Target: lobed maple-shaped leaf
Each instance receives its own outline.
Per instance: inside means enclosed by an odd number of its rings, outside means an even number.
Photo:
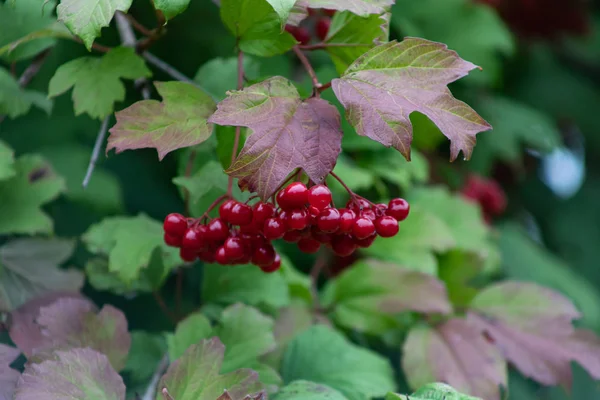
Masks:
[[[12,400],[15,387],[20,374],[17,370],[10,368],[10,364],[20,355],[20,351],[18,349],[0,343],[0,400]]]
[[[302,168],[313,182],[321,183],[331,171],[341,150],[342,135],[339,111],[332,105],[323,99],[311,98],[303,101],[292,83],[283,77],[276,76],[240,91],[228,92],[229,96],[217,105],[217,111],[208,120],[221,125],[244,126],[254,131],[247,139],[244,147],[234,162],[226,172],[232,176],[240,179],[240,185],[247,186],[252,192],[256,192],[263,199],[267,199],[295,168]]]
[[[500,386],[507,386],[506,362],[496,347],[487,341],[477,328],[465,320],[456,318],[443,323],[435,328],[424,325],[415,326],[410,331],[403,347],[402,367],[411,386],[415,388],[430,382],[443,381],[463,392],[489,400],[501,400]]]
[[[531,283],[503,282],[492,286],[484,290],[473,300],[468,318],[481,332],[485,332],[500,350],[506,359],[510,362],[524,375],[546,385],[562,385],[569,388],[572,381],[571,362],[575,361],[587,370],[592,377],[600,380],[600,339],[590,331],[572,327],[572,320],[580,317],[579,313],[568,299],[558,293]]]
[[[81,38],[88,50],[91,50],[93,42],[100,34],[101,28],[108,26],[114,15],[118,11],[127,12],[133,0],[61,0],[61,4],[57,8],[58,19],[66,25],[73,34]]]
[[[153,3],[156,10],[160,10],[164,15],[167,19],[171,19],[176,16],[180,14],[186,10],[191,0],[154,0]]]
[[[366,16],[370,14],[380,14],[385,12],[388,7],[394,4],[395,0],[299,0],[298,3],[305,7],[315,9],[321,8],[342,11],[349,11],[360,16]]]
[[[323,292],[322,303],[324,307],[333,309],[332,315],[336,322],[348,328],[374,334],[381,334],[395,326],[393,316],[405,311],[411,311],[424,313],[449,314],[452,310],[444,285],[432,275],[403,268],[397,265],[379,262],[374,260],[368,260],[356,264],[334,280],[329,281]]]
[[[47,98],[44,93],[37,91],[23,89],[15,78],[5,68],[0,68],[0,114],[5,115],[13,119],[17,117],[28,113],[33,105],[43,110],[49,115],[53,105],[52,101]]]
[[[54,97],[62,94],[73,87],[72,97],[76,116],[85,112],[94,118],[101,119],[114,112],[114,102],[124,100],[126,92],[121,79],[134,79],[151,76],[151,72],[146,66],[143,59],[136,54],[134,48],[117,47],[100,57],[81,57],[70,61],[60,66],[49,82],[49,97]]]
[[[65,262],[72,255],[75,245],[73,241],[61,239],[52,239],[31,238],[27,239],[16,239],[5,244],[0,249],[0,307],[0,311],[12,311],[30,300],[47,293],[55,291],[78,291],[83,285],[84,278],[81,272],[73,269],[65,270],[60,269],[59,265]]]
[[[203,142],[211,136],[213,129],[212,124],[207,123],[207,119],[213,112],[215,108],[215,103],[209,95],[192,84],[172,81],[174,82],[155,82],[155,87],[163,99],[161,103],[155,100],[142,100],[115,114],[118,123],[110,129],[110,135],[108,139],[107,152],[114,148],[117,153],[127,150],[146,148],[156,148],[161,161],[167,154],[174,150],[195,145]]]
[[[490,125],[465,103],[454,98],[447,85],[465,76],[477,66],[460,58],[457,53],[448,49],[446,45],[416,38],[407,38],[399,43],[395,41],[375,47],[360,57],[349,67],[341,78],[332,81],[332,87],[337,97],[345,108],[348,121],[353,125],[359,135],[366,136],[388,147],[393,146],[409,160],[413,129],[409,116],[415,111],[425,115],[438,126],[442,132],[451,142],[451,160],[456,159],[462,150],[466,160],[470,158],[476,142],[476,134],[491,129]]]
[[[159,392],[165,389],[175,400],[215,400],[227,390],[231,398],[242,400],[246,395],[260,392],[261,386],[258,380],[258,373],[249,369],[241,369],[225,374],[220,373],[225,351],[225,347],[217,337],[207,340],[203,340],[198,344],[193,345],[188,348],[184,355],[172,363],[158,385]],[[161,400],[161,395],[157,395],[156,399]]]
[[[88,348],[78,348],[67,351],[57,351],[53,354],[53,358],[38,364],[32,363],[28,364],[24,372],[19,379],[14,400],[54,400],[77,399],[104,400],[124,400],[126,389],[122,379],[110,364],[108,358],[104,355]]]

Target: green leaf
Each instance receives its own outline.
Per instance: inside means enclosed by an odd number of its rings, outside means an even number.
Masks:
[[[8,60],[15,59],[28,58],[40,53],[37,48],[42,48],[41,51],[55,42],[54,38],[72,39],[72,35],[68,29],[61,23],[57,21],[42,29],[31,32],[9,43],[2,45],[0,42],[0,55]]]
[[[448,299],[446,289],[443,283],[429,274],[408,270],[392,264],[383,263],[371,260],[357,263],[333,280],[328,281],[322,296],[322,303],[324,307],[333,309],[332,316],[335,322],[346,328],[375,335],[381,335],[396,326],[394,316],[402,312],[409,311],[437,314],[448,314],[452,311],[452,307]]]
[[[49,86],[49,97],[55,97],[62,94],[73,87],[73,96],[75,115],[86,113],[94,118],[101,119],[114,112],[114,102],[125,100],[125,88],[120,79],[134,79],[151,76],[151,72],[145,65],[143,59],[136,54],[134,48],[117,47],[100,57],[83,57],[72,60],[60,66],[50,81]]]
[[[466,395],[460,393],[451,386],[444,383],[428,383],[417,390],[413,394],[423,399],[428,400],[482,400],[482,399]]]
[[[154,0],[154,7],[158,10],[162,11],[164,15],[167,19],[171,19],[176,16],[184,12],[187,8],[191,0]]]
[[[290,1],[284,0],[221,0],[221,18],[226,26],[239,41],[240,50],[246,53],[264,57],[268,57],[283,53],[290,49],[298,42],[286,31],[282,32],[282,27],[285,22],[277,12],[284,10],[281,5]],[[270,4],[281,3],[276,9]]]
[[[301,0],[302,3],[311,8],[322,8],[343,11],[348,11],[361,16],[366,16],[370,14],[380,14],[385,11],[387,7],[393,4],[395,0]]]
[[[444,252],[452,248],[457,244],[450,226],[437,216],[431,213],[428,208],[415,203],[411,203],[411,210],[407,219],[401,223],[399,234],[392,238],[380,238],[374,242],[372,246],[363,251],[370,256],[395,263],[402,267],[431,274],[436,276],[438,264],[435,254]]]
[[[194,80],[200,84],[202,88],[212,95],[216,99],[220,101],[224,99],[227,91],[236,89],[237,85],[237,66],[238,62],[237,57],[231,57],[229,58],[215,58],[202,65],[195,75]],[[245,56],[243,60],[244,74],[247,79],[252,80],[259,78],[259,69],[260,65],[257,60],[249,56]]]
[[[470,76],[465,81],[479,84],[492,85],[500,79],[503,65],[503,57],[510,56],[514,53],[516,47],[514,38],[509,29],[500,18],[497,12],[486,4],[474,3],[468,0],[398,0],[392,10],[392,26],[403,36],[414,36],[436,41],[442,41],[455,50],[463,57],[483,67],[483,73]]]
[[[50,5],[46,5],[46,1],[42,0],[20,0],[12,3],[8,1],[0,5],[0,56],[11,62],[22,60],[32,57],[49,47],[55,45],[55,39],[48,37],[40,39],[19,45],[23,38],[40,31],[46,30],[53,26],[55,19],[52,12],[55,2],[49,1]]]
[[[366,190],[372,187],[376,178],[370,170],[359,166],[349,157],[341,153],[334,168],[333,172],[338,176],[354,191]],[[336,180],[330,176],[329,178],[330,186],[335,184]]]
[[[0,208],[0,234],[20,234],[51,233],[53,229],[53,222],[39,207],[57,198],[60,193],[65,189],[65,183],[63,179],[55,175],[50,165],[42,157],[35,155],[26,155],[17,159],[14,165],[16,175],[12,178],[0,181],[0,197],[2,204]]]
[[[427,159],[418,151],[411,151],[411,162],[407,162],[403,157],[398,157],[396,152],[388,149],[383,151],[379,151],[369,156],[361,157],[360,164],[365,167],[369,167],[375,174],[399,186],[405,190],[411,189],[415,183],[423,184],[428,182],[429,176],[429,165]]]
[[[332,81],[332,87],[337,97],[345,108],[348,121],[353,125],[359,135],[366,136],[388,147],[392,146],[410,160],[410,148],[412,140],[412,125],[408,115],[414,112],[422,113],[434,122],[451,142],[450,151],[450,159],[454,161],[462,150],[465,159],[470,159],[476,140],[476,135],[492,128],[471,107],[453,97],[447,85],[467,75],[477,66],[460,58],[457,53],[449,50],[446,45],[415,38],[408,38],[401,42],[392,42],[375,47],[360,57],[349,67],[341,78]]]
[[[73,241],[58,239],[17,239],[6,243],[0,249],[0,311],[11,311],[30,300],[47,293],[59,291],[77,291],[82,288],[84,281],[81,272],[72,269],[68,270],[63,270],[58,267],[70,258],[75,246]]]
[[[298,380],[292,382],[284,387],[274,396],[274,400],[345,400],[346,397],[336,390],[328,386],[304,380]]]
[[[239,302],[250,305],[259,306],[264,306],[275,309],[285,306],[289,303],[289,291],[282,273],[265,274],[257,267],[252,265],[240,266],[233,268],[225,268],[215,265],[205,265],[201,292],[203,303],[215,303],[227,305]]]
[[[218,338],[212,338],[190,347],[183,356],[171,364],[157,387],[166,389],[172,398],[179,400],[214,400],[223,395],[224,391],[228,392],[231,398],[235,400],[241,400],[246,395],[260,391],[257,372],[247,369],[241,369],[224,375],[220,374],[225,348]],[[162,394],[157,394],[156,400],[162,400]]]
[[[81,38],[89,52],[94,41],[100,34],[101,28],[108,26],[116,11],[120,11],[127,12],[133,0],[61,0],[61,4],[57,8],[58,19],[66,25],[73,34]]]
[[[226,192],[228,185],[228,179],[220,163],[216,161],[210,160],[199,169],[194,175],[189,177],[181,176],[173,179],[173,183],[183,187],[190,193],[190,203],[192,204],[196,203],[214,189]]]
[[[8,179],[12,177],[16,174],[14,163],[15,163],[13,150],[4,142],[0,140],[0,181]]]
[[[6,70],[0,67],[0,115],[7,115],[13,119],[21,115],[27,114],[33,105],[50,114],[52,107],[52,101],[46,98],[44,94],[38,91],[22,89],[12,75]]]
[[[142,100],[115,114],[117,121],[116,125],[109,130],[111,134],[108,139],[107,151],[114,148],[117,153],[127,150],[146,148],[156,148],[161,161],[167,153],[178,149],[195,145],[206,141],[212,133],[214,125],[207,123],[207,119],[213,112],[215,108],[215,103],[208,94],[189,83],[179,82],[155,82],[156,89],[163,98],[162,103],[155,100]]]
[[[83,240],[90,252],[108,257],[109,265],[109,271],[117,273],[123,282],[129,283],[139,278],[142,270],[150,265],[153,252],[158,248],[162,254],[162,261],[166,269],[170,270],[181,263],[177,251],[164,243],[162,224],[142,214],[135,217],[111,217],[91,226],[83,236]]]
[[[182,321],[178,323],[174,334],[167,334],[167,343],[170,360],[175,360],[182,356],[190,345],[199,343],[203,339],[208,338],[212,336],[212,328],[209,320],[201,313],[194,313],[187,317]]]
[[[145,383],[150,380],[156,368],[166,351],[166,345],[163,335],[141,331],[131,331],[131,346],[124,371],[130,374],[132,380],[135,382]]]
[[[288,18],[293,7],[297,0],[266,0],[272,7],[275,11],[279,17],[282,28],[285,25]]]
[[[326,385],[339,391],[349,400],[363,400],[367,398],[383,396],[390,391],[394,391],[396,386],[392,367],[386,359],[373,352],[350,343],[342,334],[324,326],[320,325],[312,327],[299,335],[290,342],[286,351],[282,365],[281,372],[285,382],[290,383],[297,380],[306,380]]]

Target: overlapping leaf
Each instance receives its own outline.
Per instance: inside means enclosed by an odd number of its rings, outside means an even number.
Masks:
[[[323,306],[333,308],[333,317],[337,323],[348,328],[373,334],[382,334],[394,326],[393,316],[405,311],[412,311],[425,313],[448,314],[452,309],[443,283],[431,275],[402,268],[396,265],[383,263],[372,260],[359,263],[335,279],[329,282],[323,293]]]
[[[75,246],[74,241],[57,239],[25,238],[13,240],[0,247],[0,293],[0,311],[11,311],[34,298],[53,291],[78,291],[83,285],[84,278],[81,272],[72,269],[66,270],[60,269],[59,265],[65,262],[71,255]]]
[[[116,11],[120,11],[127,12],[133,0],[61,0],[61,4],[57,8],[58,19],[63,22],[73,34],[80,37],[89,51],[94,41],[100,34],[101,29],[108,26]]]
[[[118,47],[113,49],[101,57],[83,57],[72,60],[60,66],[50,81],[49,86],[49,97],[55,97],[73,88],[72,96],[76,116],[85,112],[94,118],[102,119],[114,111],[114,103],[125,99],[125,88],[120,79],[135,79],[151,75],[142,58],[138,56],[132,48]]]
[[[191,84],[182,82],[155,82],[156,89],[163,98],[162,103],[155,100],[142,100],[123,110],[116,113],[117,124],[109,130],[111,134],[108,140],[107,152],[114,148],[117,153],[127,150],[145,148],[156,148],[161,161],[167,153],[177,149],[198,144],[204,141],[212,134],[213,126],[207,122],[207,118],[211,115],[215,107],[215,103],[208,94]]]
[[[299,0],[298,3],[307,8],[319,8],[343,11],[349,11],[360,16],[367,16],[370,14],[380,14],[386,11],[388,7],[394,4],[395,0]]]
[[[179,14],[180,14],[186,10],[191,0],[155,0],[154,5],[156,9],[162,11],[164,15],[167,19],[171,19]]]
[[[298,380],[292,382],[281,389],[274,398],[276,400],[345,400],[346,398],[338,391],[326,385],[318,384],[317,383],[303,380]]]
[[[146,384],[151,378],[157,366],[164,355],[167,347],[163,335],[156,333],[151,333],[144,331],[131,331],[131,346],[124,371],[130,373],[132,381]]]
[[[227,172],[234,177],[240,178],[240,184],[247,186],[251,191],[256,192],[264,199],[268,198],[293,170],[301,167],[316,184],[322,182],[333,168],[341,149],[341,138],[340,117],[336,108],[324,100],[313,97],[303,102],[292,83],[281,77],[274,77],[240,91],[229,92],[229,97],[219,104],[217,111],[208,121],[223,125],[244,126],[253,130],[242,151]]]
[[[0,400],[9,400],[13,399],[13,395],[20,373],[16,370],[10,368],[10,364],[19,356],[20,352],[18,349],[0,343]]]
[[[445,382],[463,392],[490,400],[497,400],[501,399],[500,386],[507,386],[506,362],[494,345],[488,342],[477,328],[470,325],[465,319],[452,319],[435,328],[421,325],[413,327],[409,333],[404,345],[402,364],[403,369],[411,386],[415,388],[430,382]]]
[[[600,379],[600,340],[592,331],[574,329],[571,323],[573,319],[579,318],[580,314],[568,299],[553,291],[533,284],[508,281],[493,285],[478,295],[471,304],[473,311],[468,316],[470,321],[489,336],[502,352],[505,358],[513,364],[522,374],[546,385],[562,385],[570,388],[572,379],[570,362],[574,361],[580,364],[596,379]]]
[[[87,348],[77,348],[66,351],[58,351],[54,353],[54,357],[41,363],[30,363],[20,377],[14,399],[19,400],[64,400],[67,393],[70,398],[77,399],[112,400],[124,400],[126,388],[121,377],[111,366],[106,356],[94,350]]]
[[[451,160],[456,159],[461,151],[466,159],[470,159],[476,140],[476,134],[492,128],[471,107],[453,97],[446,85],[465,76],[477,66],[462,59],[455,53],[442,44],[415,38],[408,38],[401,42],[392,42],[375,47],[354,62],[340,79],[332,80],[332,87],[336,95],[345,108],[347,118],[359,134],[377,141],[388,147],[393,146],[409,160],[412,137],[412,125],[408,115],[416,111],[425,115],[434,122],[451,142]]]
[[[44,94],[38,91],[22,89],[13,76],[4,68],[0,68],[0,115],[6,115],[11,118],[15,118],[28,113],[32,106],[36,106],[49,114],[52,108],[52,101],[46,98]]]

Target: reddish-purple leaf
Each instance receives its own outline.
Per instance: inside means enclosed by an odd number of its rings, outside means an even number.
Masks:
[[[0,400],[12,400],[15,387],[20,374],[19,372],[11,368],[10,369],[10,364],[19,356],[20,352],[18,349],[8,346],[0,344]]]
[[[242,126],[250,128],[253,132],[247,140],[244,147],[234,162],[226,172],[232,176],[240,179],[240,184],[257,193],[263,199],[268,198],[294,169],[302,168],[313,182],[318,183],[322,182],[333,168],[341,149],[342,133],[340,123],[340,116],[336,108],[325,100],[312,98],[302,101],[294,85],[285,78],[277,76],[239,91],[228,92],[228,97],[219,104],[217,110],[208,121],[221,125]]]
[[[594,378],[600,379],[600,340],[594,333],[584,330],[575,330],[571,321],[579,317],[579,313],[568,299],[557,293],[530,283],[505,282],[491,286],[476,297],[471,304],[473,311],[468,316],[469,321],[490,338],[510,362],[525,375],[545,385],[555,385],[560,384],[566,387],[570,387],[572,379],[570,362],[575,361],[582,365]]]
[[[77,399],[112,400],[124,400],[126,388],[121,377],[112,367],[106,356],[88,348],[79,348],[66,351],[56,351],[52,359],[46,360],[39,364],[29,363],[20,378],[15,394],[15,400],[54,400]]]
[[[366,16],[370,14],[380,14],[385,12],[387,8],[395,3],[395,0],[300,0],[295,4],[308,8],[312,8],[314,9],[319,8],[343,11],[348,11],[361,16]]]
[[[341,78],[332,81],[332,87],[337,97],[346,109],[346,116],[359,135],[366,136],[388,147],[393,146],[409,160],[413,129],[409,117],[415,111],[425,115],[434,122],[451,142],[451,160],[457,159],[460,150],[468,160],[475,146],[477,133],[490,130],[491,126],[466,104],[454,98],[447,85],[465,76],[477,66],[460,58],[457,53],[448,49],[446,45],[416,38],[407,38],[399,43],[395,41],[375,47],[360,57],[349,67]]]
[[[256,372],[249,369],[241,369],[224,375],[220,374],[225,348],[219,339],[215,337],[209,340],[202,340],[199,344],[190,346],[184,354],[170,365],[166,373],[162,378],[158,387],[160,392],[165,388],[175,400],[215,400],[226,391],[232,399],[244,399],[247,395],[259,393],[262,389]]]
[[[500,386],[507,386],[506,363],[497,349],[485,339],[479,330],[462,319],[452,319],[435,328],[423,325],[412,328],[404,344],[404,355],[402,361],[403,369],[412,388],[417,388],[430,382],[445,382],[462,392],[488,400],[500,400]]]
[[[214,110],[215,104],[211,97],[203,91],[191,84],[180,82],[155,82],[156,89],[163,99],[161,103],[155,100],[142,100],[115,114],[117,122],[110,130],[110,135],[108,139],[107,152],[114,148],[117,153],[127,150],[146,148],[157,148],[160,161],[171,151],[201,143],[208,139],[212,133],[214,127],[206,121]]]

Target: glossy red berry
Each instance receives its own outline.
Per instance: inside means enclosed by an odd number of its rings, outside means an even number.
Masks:
[[[297,41],[304,45],[309,43],[311,38],[310,32],[305,28],[303,27],[297,27],[290,25],[286,25],[285,30],[291,34]]]
[[[273,217],[275,214],[275,210],[274,206],[270,203],[259,202],[254,205],[252,209],[253,213],[253,222],[261,226],[262,226],[267,219]]]
[[[394,218],[390,216],[384,216],[375,220],[375,226],[377,234],[382,237],[387,238],[395,236],[398,233],[399,229],[398,221]]]
[[[247,225],[251,223],[253,219],[253,215],[252,208],[245,204],[238,202],[232,206],[229,215],[229,220],[228,220],[231,224],[240,226]]]
[[[327,16],[332,17],[334,16],[337,10],[331,9],[323,9],[323,11]]]
[[[280,269],[281,265],[281,259],[279,255],[280,254],[276,254],[274,261],[269,265],[264,266],[260,266],[261,270],[266,273],[271,273],[275,272]]]
[[[171,213],[165,217],[163,225],[164,232],[170,235],[175,236],[183,236],[188,228],[188,224],[187,220],[183,215],[176,213]]]
[[[371,208],[367,208],[369,209],[363,209],[361,213],[360,211],[360,217],[362,217],[372,220],[370,221],[374,221],[377,219],[377,215],[375,211]]]
[[[353,199],[351,198],[348,202],[346,206],[346,208],[353,210],[354,212],[358,214],[362,210],[366,209],[370,209],[370,203],[365,199],[360,197],[356,197]]]
[[[287,231],[283,237],[283,240],[289,243],[296,243],[302,238],[302,234],[301,231]]]
[[[220,218],[227,222],[230,222],[229,217],[230,219],[230,213],[233,206],[238,203],[237,201],[230,199],[221,204],[219,208],[219,214]]]
[[[318,241],[314,239],[310,238],[302,238],[297,244],[298,248],[303,252],[308,254],[312,254],[316,253],[319,249],[321,245],[322,244]]]
[[[168,246],[177,247],[181,247],[182,243],[182,236],[175,236],[165,232],[164,235],[164,241]]]
[[[330,18],[322,18],[318,19],[315,25],[315,32],[317,37],[323,42],[326,38],[330,27],[331,22]]]
[[[339,210],[340,214],[339,232],[347,233],[351,233],[354,223],[357,218],[356,213],[352,210],[345,208]]]
[[[283,237],[287,230],[286,226],[281,219],[276,217],[277,218],[270,218],[265,221],[263,229],[263,233],[266,239],[270,240],[274,240],[279,239]]]
[[[206,234],[207,239],[215,242],[224,241],[229,235],[229,229],[227,225],[224,221],[219,218],[214,218],[207,226],[208,230]]]
[[[257,247],[254,252],[252,258],[252,263],[256,265],[262,266],[266,266],[270,265],[275,261],[276,255],[275,251],[272,245],[265,244]]]
[[[372,235],[372,236],[362,239],[355,239],[355,243],[358,247],[363,248],[368,248],[373,244],[377,237],[377,235]]]
[[[321,212],[317,218],[317,225],[319,229],[323,232],[328,233],[332,233],[338,230],[340,226],[340,212],[335,208],[327,208]]]
[[[302,230],[308,226],[309,222],[309,217],[307,213],[306,209],[297,209],[288,212],[285,222],[288,229],[293,230]]]
[[[215,261],[215,255],[214,251],[210,250],[204,250],[198,254],[198,258],[202,261],[206,263],[214,263]]]
[[[353,238],[347,234],[342,235],[337,235],[333,238],[331,243],[332,249],[337,255],[344,257],[348,256],[354,253],[357,247],[357,246]]]
[[[233,260],[239,260],[244,256],[245,252],[245,247],[243,242],[241,238],[237,237],[229,237],[225,242],[223,246],[226,255],[228,259]]]
[[[183,261],[188,262],[192,262],[196,260],[198,256],[196,252],[192,250],[184,248],[180,248],[180,257]]]
[[[304,184],[300,182],[293,182],[281,191],[283,192],[282,196],[283,204],[279,204],[281,208],[285,210],[298,209],[304,207],[307,202],[308,190]]]
[[[315,185],[310,188],[308,194],[308,203],[313,207],[317,208],[318,210],[322,210],[326,208],[330,204],[332,200],[332,195],[330,189],[323,185]]]
[[[311,238],[312,238],[320,243],[326,244],[331,242],[333,235],[329,233],[325,233],[319,230],[317,226],[313,226],[311,234]]]
[[[375,226],[373,222],[369,219],[363,217],[359,217],[355,222],[353,226],[352,231],[353,235],[358,239],[362,239],[366,238],[375,234]]]
[[[217,250],[215,254],[215,262],[221,265],[225,265],[229,264],[230,260],[227,256],[227,253],[224,247],[225,246],[220,246]]]
[[[204,240],[199,230],[195,226],[187,229],[182,239],[181,246],[183,248],[195,251],[199,251],[203,248],[204,244]]]
[[[410,210],[410,205],[406,200],[399,198],[395,198],[397,199],[393,199],[389,202],[388,209],[386,212],[386,214],[394,218],[399,222],[405,220],[409,214]]]

